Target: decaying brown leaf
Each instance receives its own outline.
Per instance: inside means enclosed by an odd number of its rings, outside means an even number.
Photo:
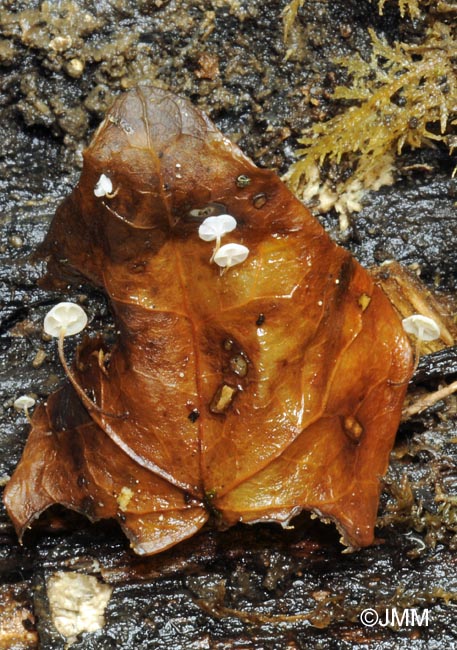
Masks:
[[[381,477],[385,472],[412,366],[411,348],[386,297],[349,253],[334,244],[319,225],[272,172],[256,168],[197,108],[167,92],[144,85],[118,98],[85,154],[83,174],[76,188],[59,208],[44,246],[48,259],[48,285],[56,287],[82,277],[104,290],[109,297],[120,334],[109,355],[102,339],[86,339],[79,348],[74,370],[80,384],[104,411],[85,408],[70,384],[63,387],[34,413],[30,436],[21,461],[5,492],[5,504],[20,536],[46,507],[59,502],[94,519],[117,517],[137,553],[156,553],[192,535],[209,519],[223,527],[238,522],[276,521],[285,524],[303,508],[335,521],[346,544],[354,548],[372,543]],[[198,226],[205,217],[227,212],[236,218],[238,227],[223,239],[249,247],[248,259],[222,273],[211,260],[212,244],[198,238]],[[113,191],[98,198],[93,191],[102,173],[112,181]]]

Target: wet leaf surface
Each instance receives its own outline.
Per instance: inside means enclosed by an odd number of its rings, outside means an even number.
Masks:
[[[152,86],[142,86],[117,100],[84,155],[84,168],[78,186],[59,208],[40,252],[48,258],[47,286],[62,289],[72,278],[81,278],[103,289],[109,297],[120,337],[111,349],[98,338],[85,340],[77,349],[75,368],[78,385],[97,402],[81,402],[72,385],[55,393],[36,411],[24,456],[5,492],[5,503],[20,535],[44,509],[59,502],[93,519],[117,517],[138,554],[156,553],[194,534],[212,516],[221,527],[243,522],[276,521],[285,525],[304,508],[336,522],[345,544],[354,548],[372,543],[381,477],[385,472],[412,366],[412,352],[399,320],[382,291],[347,252],[333,244],[319,225],[272,172],[258,169],[190,103]],[[222,272],[212,260],[212,245],[198,234],[207,206],[219,205],[237,220],[229,238],[248,249],[248,259]],[[252,179],[244,188],[236,185],[239,177]]]

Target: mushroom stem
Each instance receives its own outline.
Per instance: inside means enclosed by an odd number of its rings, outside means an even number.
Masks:
[[[210,259],[210,263],[212,263],[214,262],[214,258],[216,254],[220,248],[221,244],[221,236],[217,236],[216,239],[216,243],[212,253],[212,255]]]
[[[93,410],[105,416],[115,418],[123,418],[127,414],[115,414],[104,411],[103,409],[90,399],[78,382],[67,363],[64,352],[64,340],[66,331],[66,327],[61,327],[58,339],[58,348],[59,358],[66,374],[72,386],[84,405],[89,410]]]

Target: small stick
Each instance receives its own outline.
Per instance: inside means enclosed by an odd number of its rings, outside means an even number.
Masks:
[[[457,380],[440,389],[419,398],[413,403],[402,410],[402,421],[405,421],[414,415],[420,413],[431,406],[435,404],[439,401],[457,392]]]

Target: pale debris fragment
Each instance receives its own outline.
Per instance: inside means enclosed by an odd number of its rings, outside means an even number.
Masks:
[[[47,593],[50,606],[52,621],[57,631],[65,637],[69,646],[75,642],[79,634],[86,632],[93,632],[104,627],[105,623],[104,613],[111,596],[112,588],[91,576],[74,572],[56,572],[47,580]]]
[[[333,207],[339,216],[340,230],[344,232],[349,226],[349,218],[352,213],[361,211],[363,195],[368,191],[378,191],[382,186],[394,184],[394,157],[391,152],[387,152],[368,166],[361,178],[352,178],[335,186],[329,180],[322,181],[320,174],[320,168],[318,164],[310,166],[306,174],[306,182],[301,186],[291,188],[306,205],[312,205],[315,211],[320,214],[329,212]],[[281,179],[289,183],[293,177],[296,166],[300,164],[299,160]]]
[[[221,414],[227,410],[231,404],[237,391],[237,389],[227,384],[223,384],[217,391],[211,402],[210,406],[210,410],[212,413]]]
[[[117,498],[117,502],[120,510],[124,512],[127,508],[134,494],[132,490],[126,486],[123,486]]]
[[[457,392],[457,381],[451,382],[451,384],[444,386],[438,390],[427,394],[420,397],[412,403],[404,407],[402,413],[402,421],[406,421],[412,416],[420,413],[434,405],[438,402]]]

